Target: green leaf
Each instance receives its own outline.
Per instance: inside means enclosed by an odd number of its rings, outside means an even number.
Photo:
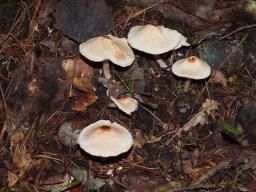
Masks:
[[[196,144],[197,140],[197,137],[194,135],[188,135],[184,137],[184,140],[189,143],[192,144]]]
[[[239,130],[236,128],[232,126],[232,124],[225,122],[223,124],[224,131],[225,129],[228,133],[232,134],[237,135],[239,134]]]

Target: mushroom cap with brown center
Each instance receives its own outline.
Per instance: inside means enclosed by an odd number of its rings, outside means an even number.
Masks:
[[[132,64],[135,58],[134,54],[132,50],[129,46],[126,39],[124,38],[118,38],[111,35],[103,35],[105,36],[101,36],[93,38],[79,45],[79,51],[83,56],[92,61],[99,62],[101,62],[105,60],[109,60],[115,64],[124,67],[128,66]]]
[[[173,64],[172,68],[172,72],[176,75],[180,77],[183,77],[193,79],[204,79],[208,77],[211,73],[211,69],[209,65],[204,61],[200,59],[195,56],[190,56],[190,57],[183,59],[179,60]]]
[[[110,98],[119,109],[129,115],[136,110],[137,110],[138,106],[138,101],[135,99],[129,96],[123,96],[118,99],[114,98],[115,97],[110,96]]]
[[[187,38],[182,35],[182,34],[175,30],[170,29],[163,26],[156,26],[148,24],[147,25],[141,26],[136,26],[131,28],[128,34],[128,41],[131,46],[132,47],[138,50],[151,54],[156,55],[160,54],[165,53],[171,50],[180,48],[182,46],[187,46],[191,45],[186,42]]]
[[[133,138],[130,132],[124,127],[116,123],[112,123],[108,120],[100,120],[84,128],[81,132],[78,137],[77,142],[82,149],[88,153],[94,156],[102,157],[106,157],[117,156],[128,151],[131,147],[133,144]]]

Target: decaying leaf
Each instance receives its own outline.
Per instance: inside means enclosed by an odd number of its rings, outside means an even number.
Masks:
[[[32,163],[31,154],[27,151],[26,147],[23,142],[24,138],[24,133],[20,132],[17,132],[11,136],[11,144],[12,160],[13,162],[16,166],[24,171],[28,170],[32,166],[31,163]]]
[[[68,122],[63,123],[59,128],[58,131],[58,137],[61,143],[66,146],[71,147],[75,146],[76,144],[77,146],[77,138],[79,131],[80,130],[75,130],[72,125],[72,123]]]
[[[214,100],[206,99],[206,101],[202,104],[201,111],[200,111],[190,119],[190,121],[177,131],[176,135],[179,137],[181,136],[182,131],[188,132],[192,127],[194,127],[199,124],[204,125],[207,121],[207,115],[214,117],[214,111],[218,109],[218,105],[220,104]]]
[[[95,102],[98,98],[95,94],[95,93],[86,92],[80,91],[74,91],[73,94],[73,100],[74,100],[72,104],[72,110],[77,111],[82,111],[86,110],[87,107]]]
[[[223,86],[223,87],[227,87],[227,80],[222,72],[218,70],[213,70],[213,80],[214,82],[219,84]]]
[[[214,111],[218,109],[219,104],[218,102],[214,100],[206,99],[204,103],[202,105],[202,109],[205,113],[206,112],[207,115],[214,115]]]
[[[70,178],[71,177],[67,174],[56,173],[54,176],[48,178],[44,181],[45,185],[43,185],[43,189],[47,191],[58,191],[56,190],[62,187],[69,182]]]
[[[135,135],[134,146],[140,148],[145,144],[150,143],[158,142],[161,138],[161,137],[158,138],[152,135],[145,135],[140,131],[142,130],[136,129],[135,130]]]
[[[118,98],[126,92],[127,90],[124,85],[123,85],[121,81],[118,82],[114,80],[108,80],[104,78],[100,77],[99,76],[98,80],[106,89],[107,87],[107,95],[109,96],[113,96],[114,98]]]
[[[24,133],[20,132],[15,132],[11,137],[11,151],[12,161],[14,164],[18,169],[19,170],[18,173],[8,171],[8,175],[7,182],[9,187],[13,187],[19,180],[21,178],[22,178],[25,173],[25,171],[29,170],[32,166],[33,165],[32,162],[31,155],[32,154],[28,153],[26,146],[24,144]]]
[[[7,181],[8,187],[12,187],[19,181],[20,177],[14,173],[9,171],[8,170],[8,174]]]
[[[84,60],[82,60],[80,56],[77,56],[77,57],[73,59],[69,59],[65,60],[62,62],[62,66],[66,73],[67,78],[68,80],[73,82],[73,86],[78,89],[83,90],[81,91],[93,92],[93,87],[91,83],[91,80],[93,76],[93,68],[87,64]]]
[[[104,0],[87,0],[79,1],[67,0],[63,0],[56,4],[56,11],[55,15],[56,21],[55,27],[69,37],[79,43],[83,42],[91,38],[101,35],[109,33],[112,28],[112,16],[111,9]]]

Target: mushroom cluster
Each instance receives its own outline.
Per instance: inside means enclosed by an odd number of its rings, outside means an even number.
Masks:
[[[153,55],[161,68],[168,68],[167,64],[158,56],[169,51],[178,49],[183,46],[191,46],[187,42],[187,38],[177,31],[161,26],[150,25],[149,24],[142,26],[136,26],[131,28],[128,34],[128,39],[115,37],[111,35],[105,35],[93,38],[79,45],[79,50],[82,56],[90,60],[96,62],[103,62],[103,72],[106,79],[111,79],[111,74],[109,68],[109,61],[122,67],[128,67],[134,62],[135,58],[132,48]],[[119,155],[128,151],[133,146],[133,138],[130,132],[122,126],[116,123],[112,123],[107,120],[100,120],[84,128],[79,135],[77,139],[78,145],[90,155],[102,157],[110,157]],[[172,71],[177,76],[190,79],[203,79],[208,77],[211,72],[210,66],[204,61],[194,56],[190,56],[190,57],[180,60],[173,64]],[[118,109],[129,115],[138,108],[138,101],[130,96],[122,96],[119,98],[115,98],[110,95],[110,99]],[[188,80],[185,87],[188,89],[190,80]]]

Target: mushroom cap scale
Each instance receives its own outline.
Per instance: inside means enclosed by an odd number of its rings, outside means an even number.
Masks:
[[[138,106],[138,101],[135,99],[129,96],[122,96],[121,98],[117,99],[111,96],[110,97],[110,98],[117,107],[122,111],[129,115],[131,115],[131,113],[137,110]]]
[[[105,157],[117,156],[129,150],[133,144],[133,139],[131,134],[127,129],[120,125],[116,123],[112,123],[108,120],[100,120],[84,128],[81,132],[78,137],[77,142],[82,149],[88,153],[94,156]]]
[[[176,75],[180,77],[183,77],[193,79],[204,79],[208,77],[211,73],[211,69],[209,65],[204,61],[194,56],[192,56],[187,58],[179,60],[173,64],[172,68],[172,72]]]
[[[170,29],[163,26],[156,26],[148,24],[149,25],[140,26],[136,26],[131,28],[128,34],[128,41],[131,46],[132,47],[138,50],[151,54],[156,55],[161,54],[167,52],[171,50],[180,48],[182,46],[187,46],[191,45],[186,42],[187,38],[182,35],[182,34],[175,30]]]
[[[111,35],[103,35],[105,36],[101,36],[93,38],[79,45],[79,51],[83,56],[92,61],[99,62],[101,62],[105,60],[109,60],[115,64],[124,67],[128,66],[132,64],[135,58],[134,54],[132,50],[129,46],[126,39],[124,38],[118,38]]]

